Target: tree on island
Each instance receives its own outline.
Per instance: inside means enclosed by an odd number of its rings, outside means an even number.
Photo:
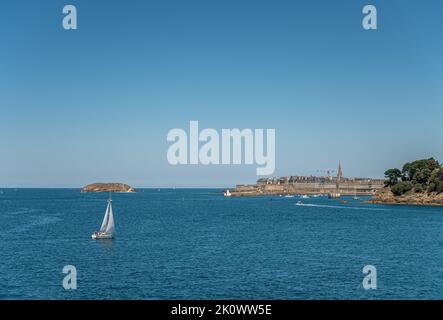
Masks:
[[[435,192],[439,193],[443,192],[443,168],[439,168],[441,169],[434,171],[431,175],[430,181],[428,189],[429,192]]]
[[[429,158],[406,163],[403,167],[401,171],[397,168],[390,169],[385,172],[385,186],[390,188],[394,195],[399,196],[409,192],[414,192],[418,193],[427,192],[434,192],[439,193],[443,192],[443,168],[435,158]]]
[[[395,168],[393,169],[389,169],[384,173],[386,178],[387,178],[385,181],[385,186],[392,186],[397,184],[402,177],[402,173],[399,169]]]
[[[402,171],[404,177],[403,181],[416,181],[423,184],[428,182],[432,172],[437,169],[441,169],[440,164],[433,157],[428,159],[418,160],[413,162],[407,163],[403,166]]]

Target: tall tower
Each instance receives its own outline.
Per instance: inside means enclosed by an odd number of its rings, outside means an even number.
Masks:
[[[339,161],[338,171],[337,176],[337,180],[339,183],[341,179],[343,174],[342,172],[342,168],[341,161]]]
[[[340,184],[342,176],[342,168],[341,161],[339,161],[338,171],[337,175],[336,184],[337,194],[340,194]]]

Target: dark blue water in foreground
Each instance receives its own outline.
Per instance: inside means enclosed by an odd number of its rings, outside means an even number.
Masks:
[[[443,299],[443,208],[370,205],[351,200],[348,204],[322,198],[302,199],[313,206],[296,206],[297,198],[264,197],[260,198],[224,198],[219,190],[143,190],[135,194],[113,194],[117,236],[114,241],[92,241],[90,235],[100,226],[106,206],[106,194],[80,194],[78,190],[58,189],[3,189],[0,195],[0,299],[398,299]],[[366,291],[362,286],[362,267],[369,264],[377,266],[378,289]],[[78,273],[78,289],[67,291],[62,286],[64,265],[75,265]]]

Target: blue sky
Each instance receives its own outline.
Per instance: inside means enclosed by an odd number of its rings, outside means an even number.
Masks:
[[[443,103],[443,51],[441,14],[443,9],[442,1],[362,1],[356,0],[318,1],[203,0],[199,1],[16,1],[3,4],[0,17],[0,187],[77,187],[94,181],[121,181],[140,187],[220,187],[256,181],[255,166],[170,166],[166,159],[168,131],[173,128],[188,128],[189,120],[198,120],[201,128],[276,128],[276,175],[319,174],[319,170],[336,169],[339,159],[343,162],[344,175],[381,177],[386,168],[398,166],[407,161],[432,156],[443,161],[442,135]],[[365,31],[361,26],[363,6],[370,3],[378,8],[378,31]],[[62,27],[62,9],[65,4],[74,4],[78,11],[78,30],[65,31]]]

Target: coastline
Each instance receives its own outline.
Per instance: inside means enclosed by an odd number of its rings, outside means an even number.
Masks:
[[[443,207],[443,193],[428,193],[424,192],[420,193],[410,193],[399,196],[394,195],[389,188],[380,188],[380,189],[368,191],[367,190],[354,192],[344,189],[339,189],[340,196],[372,196],[371,199],[364,201],[364,203],[373,204],[398,205],[428,206]],[[231,197],[252,197],[269,196],[302,195],[329,195],[329,192],[324,192],[327,190],[312,190],[304,188],[290,187],[282,185],[273,186],[269,185],[264,186],[254,185],[241,185],[229,192]]]
[[[429,206],[443,206],[443,193],[438,194],[436,193],[411,193],[399,196],[395,196],[388,188],[384,188],[376,193],[372,199],[365,201],[365,203],[378,204],[401,205]]]

